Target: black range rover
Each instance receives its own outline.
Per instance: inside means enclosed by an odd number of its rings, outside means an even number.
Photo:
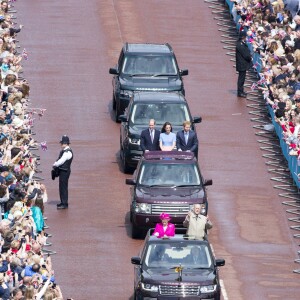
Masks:
[[[195,123],[200,123],[202,119],[198,116],[193,118],[190,112],[188,104],[185,98],[181,93],[175,92],[136,92],[132,97],[124,115],[119,116],[122,122],[120,130],[120,154],[124,172],[126,173],[134,169],[143,153],[140,147],[140,135],[142,130],[148,128],[149,120],[154,118],[156,122],[156,129],[160,130],[165,122],[171,122],[174,133],[182,129],[182,125],[185,120],[190,121],[192,124],[191,129],[195,131]]]
[[[215,259],[208,240],[195,240],[182,234],[175,234],[175,236],[167,239],[160,239],[151,235],[154,230],[149,230],[148,234],[145,240],[144,246],[138,257],[132,257],[131,262],[135,265],[134,270],[134,299],[142,299],[146,300],[163,299],[211,299],[219,300],[221,295],[218,267],[225,265],[225,259]]]
[[[176,58],[172,48],[169,44],[132,44],[126,43],[123,47],[120,54],[117,65],[113,68],[109,68],[109,73],[113,75],[112,86],[113,84],[113,109],[115,109],[116,121],[119,121],[118,117],[123,113],[128,104],[133,91],[179,91],[184,94],[184,88],[182,76],[188,75],[188,70],[180,70],[178,66]]]

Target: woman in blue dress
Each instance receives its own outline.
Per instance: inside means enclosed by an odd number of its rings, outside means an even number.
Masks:
[[[160,143],[160,149],[163,151],[172,151],[174,148],[176,144],[176,134],[172,132],[172,127],[171,123],[167,122],[163,125],[163,126],[161,131],[159,143]]]

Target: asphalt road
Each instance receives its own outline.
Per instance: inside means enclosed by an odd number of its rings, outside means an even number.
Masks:
[[[49,151],[40,153],[43,173],[49,194],[49,201],[46,208],[54,250],[58,253],[53,258],[56,276],[65,297],[72,297],[76,300],[101,299],[129,299],[133,292],[133,268],[130,263],[130,257],[137,254],[143,240],[131,240],[128,215],[129,203],[129,188],[124,183],[127,176],[121,173],[118,161],[119,139],[119,125],[112,120],[111,102],[112,86],[108,69],[116,63],[123,42],[141,42],[170,43],[174,49],[181,68],[188,68],[191,74],[185,78],[186,94],[193,115],[202,115],[203,121],[197,128],[200,142],[200,166],[205,177],[214,179],[214,185],[209,188],[209,214],[215,225],[209,236],[217,256],[226,258],[226,266],[222,268],[221,275],[229,299],[300,299],[299,276],[292,273],[298,248],[289,229],[285,211],[271,181],[250,122],[245,100],[238,100],[235,95],[237,75],[220,42],[221,37],[208,5],[204,1],[190,0],[186,1],[172,0],[96,1],[62,0],[42,1],[27,0],[17,2],[18,17],[17,22],[26,25],[19,35],[21,48],[26,47],[29,58],[24,64],[25,76],[30,81],[32,106],[47,108],[45,116],[36,121],[35,130],[39,141],[47,141]],[[58,182],[52,182],[50,178],[51,166],[60,151],[58,142],[63,134],[69,134],[74,154],[70,184],[70,202],[68,211],[57,211],[58,193]]]

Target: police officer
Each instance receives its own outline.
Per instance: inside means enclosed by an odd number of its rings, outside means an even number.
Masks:
[[[236,45],[236,71],[238,71],[239,75],[238,74],[237,93],[238,97],[242,97],[246,98],[247,94],[244,91],[244,86],[246,75],[246,71],[250,68],[252,63],[252,59],[250,51],[246,43],[247,32],[245,31],[241,31],[239,37],[239,39]]]
[[[57,205],[57,209],[64,209],[68,208],[68,181],[70,176],[71,170],[71,165],[73,158],[73,153],[70,147],[69,148],[70,141],[68,136],[64,135],[61,140],[60,142],[62,150],[61,150],[58,158],[54,164],[53,163],[53,168],[58,168],[59,172],[59,190],[61,203]]]

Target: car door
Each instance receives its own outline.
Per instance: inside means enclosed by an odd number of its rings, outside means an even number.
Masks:
[[[124,59],[124,54],[123,49],[122,49],[119,56],[118,62],[116,66],[117,72],[118,70],[118,75],[114,75],[113,78],[112,85],[113,83],[114,96],[117,102],[118,101],[119,101],[120,86],[120,82],[119,77],[121,72]]]
[[[124,114],[126,117],[126,121],[122,121],[121,123],[120,130],[120,138],[121,150],[125,149],[124,148],[124,143],[125,145],[127,138],[128,140],[129,123],[129,118],[131,109],[131,105],[129,103],[129,106],[125,109],[125,113]]]

